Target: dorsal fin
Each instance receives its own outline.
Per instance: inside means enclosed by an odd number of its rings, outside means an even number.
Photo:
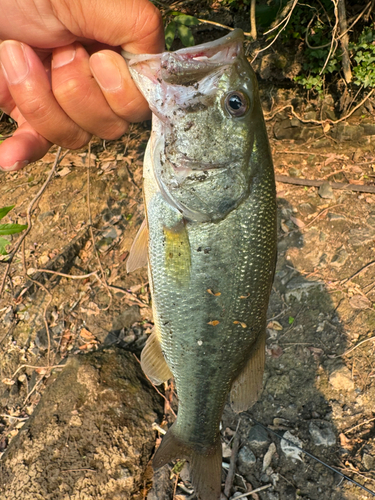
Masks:
[[[131,247],[127,261],[126,265],[126,269],[128,273],[132,272],[139,268],[146,266],[148,261],[148,227],[145,218],[139,229]]]

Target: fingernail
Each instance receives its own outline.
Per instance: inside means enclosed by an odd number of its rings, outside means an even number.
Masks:
[[[76,50],[75,45],[70,45],[70,46],[58,48],[54,50],[52,61],[53,68],[55,69],[61,67],[70,63],[74,60],[76,52]]]
[[[0,54],[1,63],[3,71],[9,84],[18,84],[26,77],[29,72],[29,65],[26,58],[23,44],[13,41],[6,41],[1,45]]]
[[[23,160],[25,161],[18,161],[13,164],[14,165],[8,166],[4,166],[0,165],[0,169],[6,172],[15,171],[19,170],[23,168],[30,163],[29,162],[28,160],[27,160]]]
[[[90,66],[96,80],[102,89],[106,91],[113,91],[121,88],[122,82],[122,77],[120,72],[118,68],[112,61],[110,57],[105,54],[101,53],[96,53],[91,56],[90,61]]]

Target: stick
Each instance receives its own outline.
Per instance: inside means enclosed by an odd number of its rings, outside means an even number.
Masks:
[[[294,178],[287,176],[280,175],[276,175],[274,179],[278,182],[296,185],[315,187],[320,187],[322,184],[328,181],[322,180],[315,180],[300,178]],[[360,185],[345,183],[333,183],[329,182],[329,184],[332,189],[353,191],[357,192],[370,193],[375,193],[375,186]]]
[[[230,464],[227,477],[225,483],[224,492],[224,496],[225,494],[227,498],[229,498],[231,489],[233,484],[235,472],[235,467],[240,441],[238,430],[233,440],[232,453],[231,452]]]

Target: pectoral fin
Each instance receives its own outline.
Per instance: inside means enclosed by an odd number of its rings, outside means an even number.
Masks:
[[[146,266],[148,261],[148,230],[146,220],[145,218],[140,227],[132,245],[126,265],[126,269],[128,273],[132,272],[139,268]]]
[[[148,339],[145,346],[142,351],[141,356],[141,366],[144,372],[154,385],[159,385],[173,376],[167,364],[161,349],[160,342],[156,331],[155,329]]]
[[[230,394],[230,402],[233,410],[238,413],[246,410],[252,406],[258,399],[262,389],[263,381],[263,376],[265,361],[265,347],[266,333],[265,330],[259,336],[253,347],[250,358],[242,371],[233,382]]]

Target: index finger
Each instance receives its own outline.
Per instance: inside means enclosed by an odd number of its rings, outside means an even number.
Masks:
[[[157,53],[164,50],[164,37],[161,13],[149,0],[107,0],[103,2],[99,0],[80,0],[73,2],[67,2],[63,0],[50,0],[56,16],[75,36],[90,39],[113,46],[120,46],[125,50],[136,54],[143,53]]]

